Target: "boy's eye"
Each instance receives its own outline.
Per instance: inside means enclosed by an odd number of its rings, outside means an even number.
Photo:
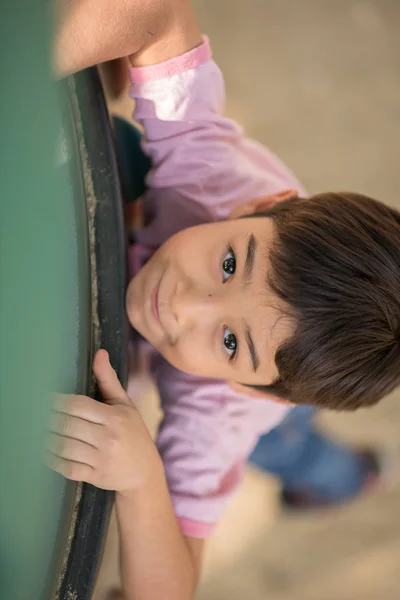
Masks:
[[[223,274],[223,282],[227,281],[235,272],[236,268],[236,261],[235,254],[232,248],[228,246],[227,252],[223,260],[222,266]]]
[[[224,340],[223,338],[224,347],[226,351],[229,356],[229,358],[231,361],[234,357],[237,351],[237,340],[235,334],[227,327],[225,327],[224,330]]]

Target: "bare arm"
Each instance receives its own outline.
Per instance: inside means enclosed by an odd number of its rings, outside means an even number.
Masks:
[[[124,592],[127,600],[192,600],[199,576],[203,540],[185,538],[179,529],[168,490],[161,458],[142,419],[121,385],[109,362],[107,353],[100,351],[96,354],[93,367],[105,404],[84,396],[60,396],[56,399],[50,428],[52,432],[47,442],[49,466],[72,480],[85,481],[102,488],[116,490],[116,505],[121,541],[121,563]]]
[[[59,77],[64,77],[87,67],[117,58],[131,56],[132,63],[138,66],[153,64],[163,61],[183,53],[201,43],[201,37],[193,11],[188,0],[57,0],[55,15],[55,35],[53,57],[55,74]]]
[[[201,557],[204,540],[184,537],[179,530],[164,477],[157,477],[150,489],[143,489],[129,495],[116,494],[116,505],[121,541],[121,568],[124,596],[128,600],[152,600],[159,597],[165,600],[191,600],[194,596],[199,576],[201,564]]]

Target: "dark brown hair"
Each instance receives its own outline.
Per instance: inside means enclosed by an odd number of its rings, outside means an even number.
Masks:
[[[271,386],[253,386],[259,390],[299,404],[310,404],[338,410],[354,410],[360,407],[374,405],[400,383],[400,213],[371,198],[353,193],[342,192],[315,195],[306,199],[295,198],[279,203],[261,215],[273,219],[276,236],[270,255],[270,271],[268,282],[272,289],[288,308],[287,314],[294,320],[294,334],[278,348],[275,358],[279,376]]]

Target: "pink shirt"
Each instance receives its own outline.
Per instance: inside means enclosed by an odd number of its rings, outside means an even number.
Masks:
[[[130,266],[132,275],[151,251],[182,228],[226,218],[235,206],[248,200],[292,188],[305,193],[300,183],[281,161],[265,147],[244,137],[242,129],[234,122],[222,116],[224,107],[224,83],[220,70],[212,59],[208,38],[201,46],[181,56],[157,65],[129,69],[132,85],[130,95],[136,102],[134,119],[144,127],[143,150],[152,160],[152,168],[147,178],[148,190],[145,195],[145,210],[151,217],[150,225],[136,234],[139,244],[130,248]],[[181,530],[185,535],[204,538],[209,536],[241,482],[244,466],[260,435],[274,428],[285,416],[289,407],[267,399],[261,400],[233,392],[225,381],[197,377],[178,371],[155,352],[150,365],[159,389],[164,417],[156,442],[164,463],[170,493]]]

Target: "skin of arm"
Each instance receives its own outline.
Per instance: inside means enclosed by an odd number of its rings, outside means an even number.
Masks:
[[[125,600],[191,600],[194,595],[200,571],[204,540],[186,537],[180,532],[167,486],[162,460],[152,439],[139,413],[122,387],[105,351],[100,349],[95,356],[93,368],[104,402],[104,404],[85,396],[66,395],[57,397],[52,412],[49,437],[47,441],[46,463],[52,468],[69,479],[88,482],[98,487],[116,491],[116,506],[121,543],[121,570]]]
[[[189,600],[193,598],[199,578],[204,540],[182,536],[179,530],[163,474],[158,474],[151,483],[149,488],[144,487],[132,493],[116,493],[116,508],[120,537],[121,571],[125,600],[144,600],[158,598],[165,600]]]
[[[164,61],[184,53],[200,44],[202,40],[193,10],[188,0],[57,0],[54,13],[53,69],[56,77],[64,77],[90,66],[112,60],[129,56],[134,66],[146,66]]]

